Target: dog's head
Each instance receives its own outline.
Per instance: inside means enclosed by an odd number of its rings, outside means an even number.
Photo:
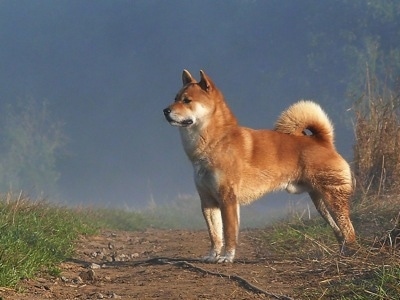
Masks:
[[[184,70],[182,74],[183,87],[177,94],[173,103],[163,110],[165,118],[171,125],[183,127],[200,126],[208,120],[208,116],[214,111],[215,107],[213,94],[216,90],[214,83],[211,80],[203,71],[200,71],[201,80],[198,83],[187,70]]]

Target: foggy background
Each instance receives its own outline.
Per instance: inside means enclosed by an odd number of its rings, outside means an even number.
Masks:
[[[27,183],[21,185],[2,182],[14,189],[23,189],[28,193],[41,192],[51,200],[72,204],[93,204],[143,207],[153,200],[158,203],[172,201],[182,194],[196,194],[192,176],[192,168],[184,154],[177,129],[167,124],[161,110],[171,103],[181,86],[181,72],[185,67],[198,79],[200,69],[205,70],[223,92],[229,104],[242,125],[257,128],[271,128],[281,111],[298,99],[313,99],[322,105],[335,124],[337,149],[351,162],[353,141],[350,83],[359,88],[359,77],[368,58],[363,59],[369,36],[378,37],[379,46],[384,49],[398,48],[398,29],[392,27],[392,21],[378,14],[384,22],[371,22],[374,8],[365,1],[246,1],[153,1],[98,0],[94,1],[70,0],[2,0],[0,6],[0,108],[3,112],[3,119],[9,107],[18,103],[24,107],[26,102],[37,104],[45,103],[49,119],[44,126],[50,128],[54,122],[59,124],[66,142],[60,147],[53,165],[58,177],[56,190],[47,190],[45,183],[38,189]],[[291,197],[282,193],[284,199]]]

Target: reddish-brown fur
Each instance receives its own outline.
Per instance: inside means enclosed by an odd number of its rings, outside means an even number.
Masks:
[[[349,217],[349,198],[352,192],[352,181],[349,165],[336,151],[333,142],[333,127],[328,118],[318,105],[310,101],[301,101],[291,107],[280,116],[274,130],[256,130],[240,126],[226,103],[222,94],[208,76],[201,71],[201,79],[198,83],[185,69],[182,76],[184,86],[178,93],[174,103],[164,110],[165,117],[171,124],[179,127],[184,149],[194,168],[196,186],[201,199],[202,209],[208,228],[211,241],[211,251],[204,261],[213,262],[232,262],[235,254],[239,228],[239,214],[240,204],[246,204],[271,191],[284,189],[292,193],[308,192],[317,209],[332,228],[343,252],[355,242],[355,233]],[[304,134],[307,129],[312,135]],[[225,244],[225,253],[222,252]]]

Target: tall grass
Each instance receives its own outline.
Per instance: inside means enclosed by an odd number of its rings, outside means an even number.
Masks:
[[[356,177],[357,183],[358,200],[363,201],[371,195],[376,199],[381,196],[394,195],[398,195],[400,190],[400,89],[394,91],[375,77],[369,73],[368,67],[366,73],[366,83],[364,92],[355,103],[354,107],[355,115],[355,122],[354,127],[356,139],[354,147],[354,172]]]
[[[377,255],[371,255],[371,252],[366,251],[370,258],[375,258],[375,266],[356,282],[351,281],[352,298],[357,299],[367,298],[372,299],[397,299],[400,293],[400,199],[400,84],[386,84],[382,82],[366,68],[366,83],[364,93],[355,104],[354,108],[356,117],[354,126],[356,138],[356,142],[354,146],[354,171],[357,182],[357,188],[355,197],[356,203],[354,216],[360,236],[369,239],[369,243],[365,239],[364,246],[368,246],[367,250],[373,249],[391,254],[376,260]]]
[[[86,214],[82,214],[75,210],[55,206],[43,201],[34,201],[22,195],[14,196],[9,194],[4,196],[0,200],[0,286],[15,286],[21,278],[32,278],[37,272],[46,270],[50,272],[57,272],[57,264],[73,253],[74,241],[79,234],[95,233],[96,227]]]

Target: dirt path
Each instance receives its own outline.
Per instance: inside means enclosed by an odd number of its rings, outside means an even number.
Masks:
[[[22,282],[22,293],[0,288],[0,299],[151,299],[278,299],[280,294],[293,297],[295,288],[299,288],[304,282],[304,275],[310,273],[309,267],[283,258],[262,257],[258,248],[258,232],[254,230],[241,232],[237,261],[233,264],[205,264],[195,260],[204,255],[210,245],[206,231],[149,230],[144,232],[128,232],[106,231],[97,236],[84,237],[78,242],[76,254],[73,259],[61,264],[61,275],[54,277],[48,276]],[[278,295],[276,297],[255,291],[249,285],[253,285],[269,293]],[[320,276],[316,274],[307,280],[307,284],[312,284]],[[151,259],[160,257],[170,258],[170,260]],[[295,277],[293,272],[297,272]]]

